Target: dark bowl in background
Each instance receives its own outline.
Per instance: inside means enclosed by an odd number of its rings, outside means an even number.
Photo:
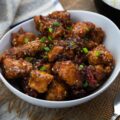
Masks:
[[[98,12],[103,15],[109,18],[120,28],[120,10],[111,6],[107,4],[102,0],[94,0],[95,5]]]

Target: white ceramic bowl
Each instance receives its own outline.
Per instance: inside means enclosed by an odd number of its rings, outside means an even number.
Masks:
[[[40,106],[51,108],[58,108],[69,107],[74,106],[79,104],[84,103],[92,99],[97,96],[109,87],[113,81],[114,81],[118,74],[120,69],[120,45],[119,47],[120,39],[120,31],[112,21],[105,17],[96,13],[85,11],[80,11],[72,10],[70,11],[71,17],[74,21],[90,21],[94,23],[98,26],[102,27],[106,34],[105,41],[104,43],[108,50],[111,51],[111,52],[114,57],[116,65],[111,75],[103,85],[96,91],[88,96],[78,99],[66,101],[52,101],[37,99],[29,96],[21,92],[8,83],[1,73],[0,72],[0,77],[2,81],[10,91],[11,91],[16,95],[22,99],[30,103],[35,105]],[[0,53],[9,48],[10,46],[11,37],[10,37],[12,32],[17,32],[21,26],[22,27],[27,31],[30,31],[35,33],[37,32],[35,29],[33,19],[30,20],[25,22],[15,27],[6,33],[2,39],[0,41]]]

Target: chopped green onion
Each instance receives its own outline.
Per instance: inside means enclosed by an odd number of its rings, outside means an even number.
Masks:
[[[38,69],[42,71],[44,71],[48,69],[44,66],[42,66]]]
[[[66,29],[68,30],[72,30],[72,26],[67,26]]]
[[[24,40],[24,42],[26,45],[29,41],[29,38],[26,37]]]
[[[46,37],[42,37],[40,40],[41,42],[45,42],[46,41]]]
[[[52,38],[51,36],[50,36],[48,36],[48,40],[50,40],[51,42]]]
[[[46,55],[43,56],[44,59],[48,59],[48,56]]]
[[[76,45],[74,41],[71,41],[70,44],[72,46]]]
[[[86,81],[83,82],[83,87],[86,88],[89,86],[88,82]]]
[[[51,51],[50,50],[50,49],[51,48],[47,47],[42,48],[47,52]]]
[[[52,28],[48,28],[48,30],[51,34],[53,31],[53,29]]]
[[[86,48],[84,48],[82,49],[85,54],[89,53],[88,52],[88,49]]]
[[[55,22],[54,21],[53,26],[60,26],[60,23],[59,22]]]
[[[99,52],[101,51],[96,51],[95,55],[96,53],[96,57],[99,57],[101,53]]]
[[[29,62],[30,62],[34,59],[31,57],[25,57],[25,60]]]
[[[84,66],[82,63],[79,67],[80,71],[81,70],[85,67]]]

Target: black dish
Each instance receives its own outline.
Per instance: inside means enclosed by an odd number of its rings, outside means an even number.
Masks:
[[[120,28],[120,10],[113,7],[105,3],[104,1],[100,0],[94,0],[95,5],[98,12],[109,18]]]

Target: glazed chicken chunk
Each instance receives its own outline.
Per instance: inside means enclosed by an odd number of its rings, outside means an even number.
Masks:
[[[58,22],[58,21],[47,17],[39,16],[35,16],[34,19],[35,25],[37,30],[42,33],[47,35],[48,36],[49,36],[54,39],[55,38],[61,37],[63,35],[64,31],[64,29],[62,25],[61,24],[63,23]]]
[[[81,81],[82,83],[80,74],[75,65],[72,61],[63,61],[61,62],[56,62],[53,68],[53,71],[58,74],[59,77],[64,81],[65,81],[65,83],[71,86],[75,85],[76,86],[81,86]]]
[[[3,66],[5,77],[8,79],[14,79],[22,77],[24,77],[29,74],[32,69],[32,64],[28,62],[26,62],[26,61],[22,59],[16,60],[9,58],[5,58],[3,61]]]
[[[60,83],[56,81],[55,82],[54,80],[52,84],[48,90],[46,97],[47,100],[52,100],[57,101],[64,100],[66,98],[67,94],[67,92],[63,84]]]
[[[49,15],[50,18],[55,19],[56,19],[61,22],[65,24],[70,24],[71,20],[70,19],[70,13],[69,13],[66,11],[56,11],[50,14]]]
[[[88,56],[88,60],[89,64],[93,65],[97,65],[101,64],[106,65],[113,65],[114,63],[113,57],[110,52],[106,49],[104,45],[100,45],[98,46],[91,51],[89,51]]]
[[[91,40],[97,43],[98,44],[104,43],[103,42],[105,35],[104,31],[100,28],[98,27],[97,27],[92,31],[91,32]]]
[[[90,33],[90,31],[95,29],[95,25],[93,23],[89,22],[77,22],[73,24],[72,28],[72,32],[75,36],[76,35],[80,37],[84,37],[89,31]]]
[[[30,74],[29,82],[28,86],[29,84],[29,87],[35,90],[39,93],[43,93],[47,91],[48,89],[48,85],[52,82],[54,78],[53,75],[47,73],[42,71],[36,70],[32,70]]]
[[[61,46],[57,46],[53,47],[53,48],[48,54],[48,59],[50,62],[54,61],[57,57],[57,56],[63,52],[64,48]]]
[[[36,53],[41,50],[44,45],[44,43],[42,43],[38,40],[34,40],[36,41],[32,41],[27,44],[17,47],[10,48],[10,49],[6,51],[2,54],[1,54],[0,58],[0,62],[2,62],[3,59],[7,57],[11,57],[17,59],[22,58],[26,56],[35,56]]]
[[[22,28],[16,33],[12,33],[12,42],[11,40],[12,46],[19,46],[27,43],[36,39],[36,35],[31,32],[25,32]]]

